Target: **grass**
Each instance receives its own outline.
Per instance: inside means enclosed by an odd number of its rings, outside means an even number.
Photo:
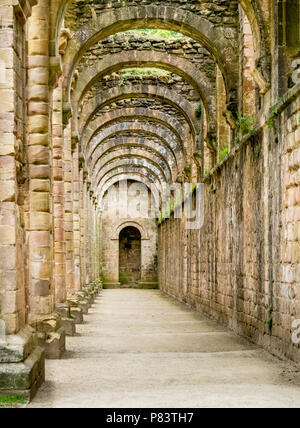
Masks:
[[[26,404],[26,401],[20,396],[0,396],[0,408],[9,408],[18,407]]]
[[[141,35],[147,36],[153,39],[161,40],[170,39],[182,39],[184,36],[180,33],[173,31],[166,30],[162,29],[139,29],[137,30],[129,30],[128,33],[135,33]]]
[[[136,77],[143,78],[147,78],[151,77],[162,78],[166,81],[172,81],[174,75],[168,71],[162,69],[156,68],[128,68],[123,70],[120,79],[119,84],[120,88],[126,86],[128,79]]]
[[[142,77],[153,76],[162,77],[160,76],[168,77],[172,78],[172,74],[168,71],[162,69],[154,68],[149,68],[145,67],[147,68],[130,68],[124,69],[122,73],[122,77],[125,78],[133,76],[140,76]]]

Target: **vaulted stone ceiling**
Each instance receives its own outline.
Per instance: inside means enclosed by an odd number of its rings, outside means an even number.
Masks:
[[[150,172],[160,184],[183,179],[196,181],[199,177],[199,161],[204,169],[204,151],[211,157],[215,149],[213,142],[216,138],[216,116],[217,112],[216,93],[217,59],[209,41],[202,43],[201,37],[188,37],[194,33],[187,28],[181,33],[170,23],[166,25],[168,11],[164,8],[164,19],[160,21],[155,18],[148,20],[134,21],[131,26],[125,19],[132,8],[144,7],[143,2],[136,2],[114,10],[116,3],[112,2],[111,7],[100,2],[69,2],[61,26],[60,51],[65,68],[64,73],[68,79],[63,82],[65,100],[70,102],[72,110],[72,128],[77,130],[80,143],[80,151],[94,190],[99,195],[115,167],[122,168],[121,172],[129,172],[133,165],[135,170],[148,171],[145,177],[141,174],[141,180],[149,178]],[[188,4],[179,3],[181,13],[188,10],[201,19],[205,16],[211,28],[223,27],[226,31],[226,36],[233,39],[237,28],[237,3],[220,1],[218,5]],[[109,29],[110,35],[103,37],[101,32],[94,38],[91,20],[94,26],[104,11],[109,21],[114,22],[113,10],[124,14],[117,27]],[[92,36],[88,44],[83,41]],[[179,5],[175,1],[172,7]],[[125,22],[120,29],[120,22]]]
[[[175,1],[156,4],[139,0],[127,2],[77,1],[65,1],[60,5],[56,30],[60,35],[60,44],[53,47],[61,53],[63,68],[62,84],[66,124],[72,113],[72,138],[80,140],[80,157],[85,160],[86,173],[91,177],[95,177],[99,171],[90,171],[90,165],[100,168],[101,163],[90,160],[90,152],[99,153],[95,148],[102,145],[103,126],[108,122],[112,131],[114,122],[121,122],[124,133],[129,120],[149,122],[151,117],[152,127],[148,139],[153,139],[153,148],[158,136],[163,144],[158,125],[165,125],[165,144],[174,132],[182,141],[181,161],[171,179],[196,181],[213,166],[218,156],[218,152],[228,145],[236,133],[234,129],[239,111],[237,82],[239,66],[236,53],[241,22],[241,10],[237,1],[221,0],[213,2],[194,1],[190,2]],[[258,59],[267,53],[264,36],[263,13],[257,20],[252,3],[247,0],[240,2],[250,20],[251,29],[255,39],[254,54]],[[257,80],[263,91],[269,82],[268,69],[259,64],[257,71]],[[158,146],[167,166],[172,167],[168,150],[161,151]],[[102,193],[97,184],[92,180],[93,191]],[[116,131],[115,139],[122,139],[122,132]],[[131,125],[129,131],[134,135],[137,130]],[[169,125],[180,118],[180,124]],[[149,148],[145,160],[151,156]],[[132,143],[127,142],[129,150]],[[118,149],[114,154],[118,158]],[[124,165],[125,171],[130,165]],[[156,123],[158,135],[155,131]]]

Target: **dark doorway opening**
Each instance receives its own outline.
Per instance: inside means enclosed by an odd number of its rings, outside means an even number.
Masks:
[[[123,229],[120,234],[119,241],[119,282],[124,285],[132,285],[138,283],[141,279],[141,234],[139,230],[134,227],[130,226]]]

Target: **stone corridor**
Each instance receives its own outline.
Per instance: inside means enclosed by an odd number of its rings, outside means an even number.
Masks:
[[[296,367],[286,362],[281,362],[264,351],[242,339],[204,317],[156,291],[149,290],[104,290],[86,318],[86,323],[80,326],[76,337],[68,338],[67,344],[68,350],[62,360],[48,361],[46,381],[29,408],[85,408],[90,407],[101,408],[158,408],[163,406],[169,408],[188,407],[299,407],[300,399],[300,374]]]
[[[274,405],[295,405],[298,398],[297,372],[291,370],[291,381],[282,375],[280,359],[288,366],[300,364],[300,1],[291,0],[0,0],[0,402],[20,398],[37,405],[135,405],[138,397],[140,405]]]

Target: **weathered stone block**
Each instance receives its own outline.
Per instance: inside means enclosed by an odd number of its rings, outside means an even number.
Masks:
[[[37,345],[37,337],[35,331],[31,328],[27,326],[16,335],[8,335],[5,344],[0,345],[0,363],[18,363],[26,360],[29,355]]]
[[[31,400],[34,396],[39,388],[45,380],[45,355],[43,349],[39,347],[35,347],[31,354],[22,362],[16,363],[8,363],[0,364],[0,395],[8,396],[15,395],[21,396],[27,400]]]
[[[83,310],[79,307],[71,307],[71,314],[73,319],[74,317],[75,323],[76,324],[83,324],[84,320],[83,314]]]
[[[46,357],[48,359],[60,359],[65,351],[66,347],[65,348],[66,338],[66,334],[64,329],[60,328],[54,332],[47,334],[46,337],[42,336],[39,335],[39,342],[40,346],[44,348]]]
[[[75,319],[72,318],[62,317],[62,328],[65,330],[66,336],[76,336],[76,326]]]
[[[7,202],[14,201],[16,196],[15,189],[15,182],[13,181],[0,181],[0,202],[4,202],[9,201]]]

